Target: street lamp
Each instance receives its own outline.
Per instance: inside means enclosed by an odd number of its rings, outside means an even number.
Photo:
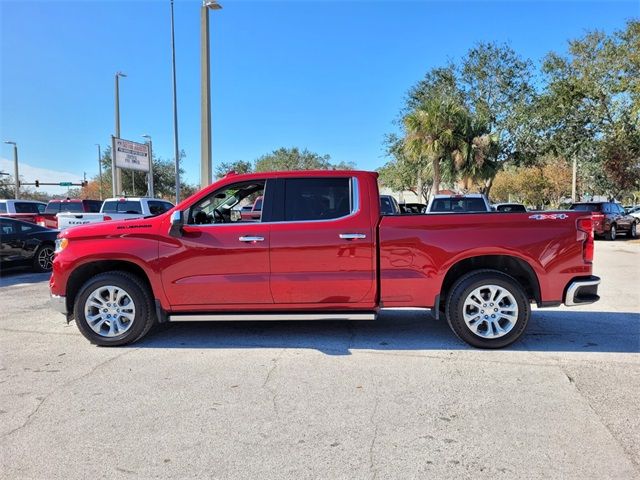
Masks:
[[[149,148],[149,169],[147,181],[148,181],[148,196],[152,198],[154,197],[154,193],[153,170],[153,165],[152,144],[152,140],[151,135],[145,134],[141,136],[147,141]]]
[[[172,58],[173,97],[174,150],[175,176],[175,188],[176,192],[175,196],[176,202],[176,206],[179,202],[180,198],[180,182],[179,159],[178,127],[177,108],[177,86],[176,73],[175,50],[174,16],[174,2],[171,0],[170,4],[171,14],[171,36]]]
[[[15,191],[15,199],[19,199],[19,186],[20,186],[18,166],[18,154],[17,143],[13,141],[4,141],[5,144],[13,145],[14,167]]]
[[[115,73],[115,137],[120,139],[120,120],[119,97],[119,78],[128,76],[124,73],[119,71]],[[121,170],[115,166],[115,150],[112,153],[112,171],[113,193],[114,198],[120,192],[122,191],[122,183]]]
[[[204,0],[201,9],[201,160],[200,183],[202,188],[208,185],[212,182],[212,167],[211,126],[210,70],[209,16],[208,10],[219,10],[223,8],[216,0]]]
[[[101,156],[101,149],[100,144],[94,144],[97,146],[98,156],[99,176],[99,190],[100,200],[103,200],[103,181],[102,177]]]

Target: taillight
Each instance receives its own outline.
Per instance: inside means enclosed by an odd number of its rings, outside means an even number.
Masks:
[[[583,260],[587,263],[592,263],[594,255],[594,238],[593,227],[594,219],[590,218],[581,218],[577,220],[578,237],[578,241],[583,241]]]
[[[106,214],[103,218],[104,221],[112,220],[112,217],[111,217],[107,215]]]
[[[46,223],[44,217],[40,216],[36,216],[35,219],[35,223],[40,226],[42,227],[46,227]]]

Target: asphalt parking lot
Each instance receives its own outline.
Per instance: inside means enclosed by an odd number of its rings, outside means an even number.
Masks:
[[[536,478],[638,478],[640,474],[640,311],[640,242],[596,242],[595,274],[602,276],[601,301],[591,306],[535,311],[524,340],[502,351],[476,351],[457,340],[444,323],[415,312],[387,312],[380,321],[357,323],[271,323],[175,324],[130,347],[110,349],[91,346],[62,316],[47,309],[48,276],[9,271],[0,275],[0,447],[2,478],[231,478],[235,479]]]

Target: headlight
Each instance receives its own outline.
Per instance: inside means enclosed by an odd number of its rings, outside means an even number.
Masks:
[[[67,247],[69,242],[67,238],[63,238],[59,239],[56,239],[55,248],[55,253],[59,253]]]

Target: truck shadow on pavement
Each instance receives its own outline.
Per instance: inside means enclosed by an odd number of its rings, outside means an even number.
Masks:
[[[15,267],[10,268],[3,268],[0,272],[0,287],[8,287],[16,285],[37,283],[48,281],[51,276],[51,272],[39,273],[33,273],[29,268]]]
[[[444,350],[476,350],[456,338],[444,320],[437,320],[428,313],[420,312],[395,311],[382,313],[376,321],[360,322],[337,322],[333,321],[303,322],[294,321],[270,322],[200,322],[168,324],[142,341],[134,344],[133,348],[229,349],[283,348],[292,349],[314,349],[329,355],[349,355],[356,350],[399,351]],[[640,351],[640,314],[636,313],[547,310],[534,311],[525,335],[507,350],[517,351],[608,352],[631,353]]]

